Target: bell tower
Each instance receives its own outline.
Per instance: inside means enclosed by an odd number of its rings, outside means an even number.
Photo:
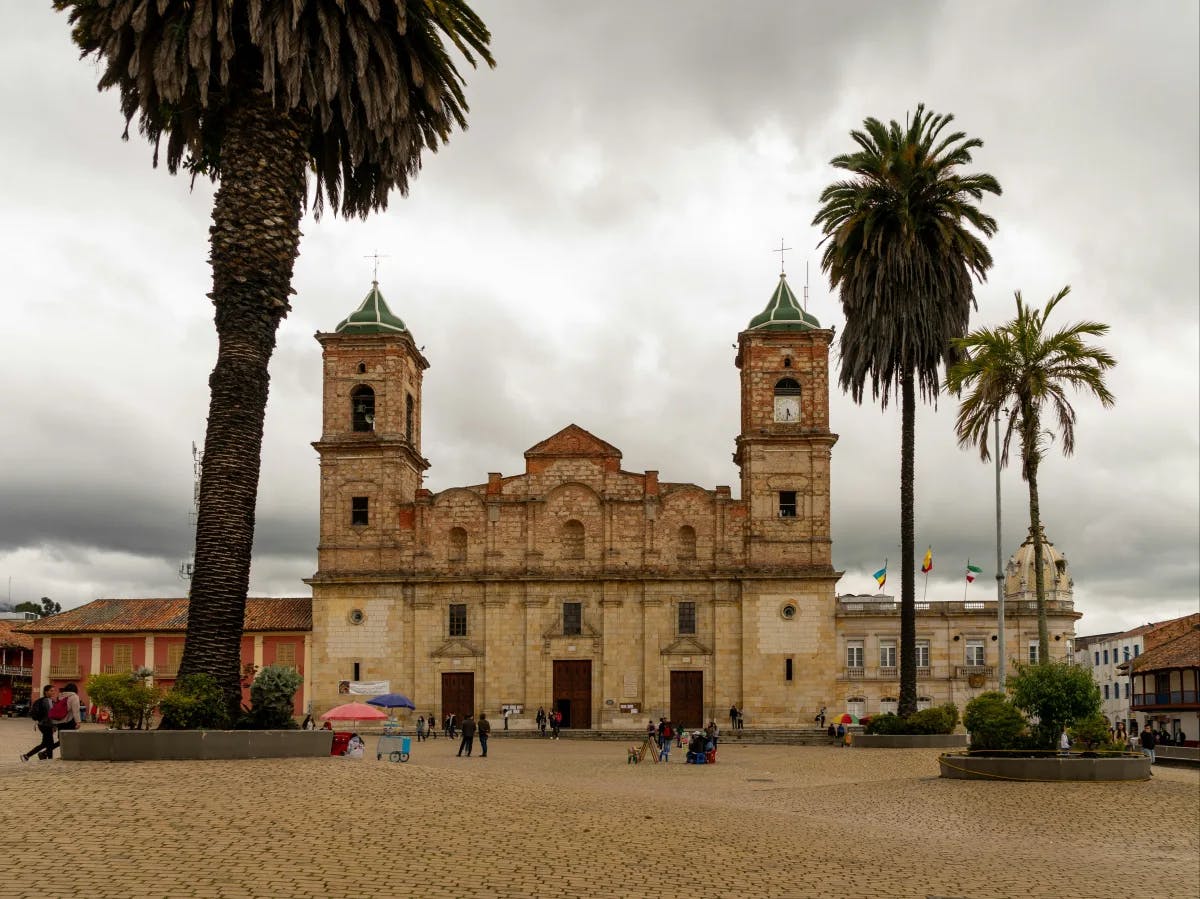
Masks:
[[[314,335],[323,348],[323,426],[321,439],[313,444],[320,457],[320,541],[318,549],[318,572],[384,570],[394,567],[399,504],[412,503],[429,463],[420,453],[422,377],[429,366],[403,321],[390,311],[375,280],[362,304],[331,332]]]
[[[766,308],[739,334],[736,364],[740,371],[741,401],[741,432],[737,438],[734,459],[741,469],[741,495],[749,510],[747,560],[750,566],[806,568],[832,573],[830,505],[830,458],[837,435],[829,431],[829,348],[834,332],[821,328],[817,319],[801,308],[782,274]]]

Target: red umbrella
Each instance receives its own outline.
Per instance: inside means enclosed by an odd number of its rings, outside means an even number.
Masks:
[[[843,713],[834,716],[828,720],[834,724],[856,724],[860,723],[858,716],[848,713]]]
[[[388,714],[379,708],[358,702],[353,702],[334,707],[320,716],[322,720],[352,721],[365,720],[382,720],[387,718]]]

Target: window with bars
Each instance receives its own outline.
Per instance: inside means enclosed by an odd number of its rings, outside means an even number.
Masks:
[[[113,669],[114,673],[122,673],[133,670],[133,649],[131,644],[122,643],[113,645]]]
[[[582,632],[582,604],[578,602],[567,602],[563,604],[563,635],[580,635]]]
[[[282,667],[289,667],[295,669],[297,658],[296,645],[293,643],[281,643],[276,645],[275,652],[275,664]]]
[[[677,624],[677,630],[680,635],[694,635],[696,632],[696,602],[687,601],[678,603]]]
[[[467,634],[467,613],[465,604],[450,604],[449,609],[449,636],[454,637],[465,637]]]

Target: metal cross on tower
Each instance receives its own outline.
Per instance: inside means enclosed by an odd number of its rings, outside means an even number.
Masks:
[[[784,247],[784,239],[781,238],[779,250],[774,250],[771,252],[779,252],[781,257],[780,259],[781,267],[781,276],[785,275],[784,266],[784,258],[783,253],[793,248]]]
[[[383,258],[389,258],[388,254],[381,255],[377,251],[374,253],[363,257],[365,258],[373,260],[373,284],[377,285],[378,281],[378,276],[379,260]]]

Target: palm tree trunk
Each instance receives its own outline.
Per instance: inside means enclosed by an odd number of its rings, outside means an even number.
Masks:
[[[1038,663],[1043,664],[1049,662],[1049,641],[1045,595],[1044,558],[1037,478],[1038,464],[1037,459],[1026,462],[1026,474],[1028,483],[1031,533],[1034,544],[1035,583],[1038,626]]]
[[[901,597],[900,620],[900,692],[897,713],[903,717],[914,713],[917,707],[914,554],[915,529],[914,522],[915,411],[916,399],[913,372],[907,365],[901,379],[902,397],[901,493]]]
[[[306,150],[301,129],[295,119],[275,111],[268,96],[256,91],[246,102],[230,109],[227,136],[221,150],[221,181],[215,198],[210,236],[215,318],[219,341],[217,361],[210,379],[211,393],[200,486],[195,556],[186,640],[178,674],[207,673],[215,677],[224,692],[231,715],[236,718],[241,704],[241,643],[252,552],[263,427],[269,386],[268,364],[274,348],[277,327],[289,309],[292,271],[300,239],[299,221],[305,194]]]

